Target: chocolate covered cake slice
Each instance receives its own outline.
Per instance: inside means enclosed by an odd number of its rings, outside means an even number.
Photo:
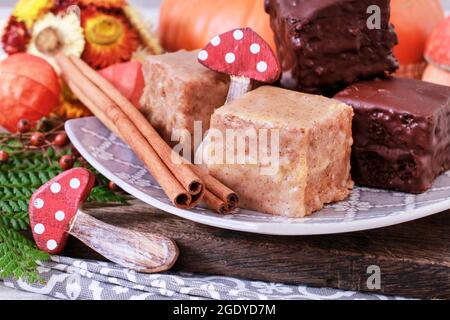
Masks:
[[[398,67],[398,63],[392,52],[393,47],[397,44],[397,37],[390,22],[390,0],[266,0],[266,11],[271,15],[271,26],[274,31],[278,54],[282,67],[281,85],[286,88],[305,92],[330,94],[340,88],[359,80],[371,78],[394,72]],[[369,20],[374,12],[368,8],[380,8],[380,29],[376,24],[377,20]]]
[[[422,193],[429,189],[437,176],[450,168],[450,87],[442,86],[421,81],[396,78],[391,78],[386,80],[379,80],[360,82],[353,85],[336,95],[336,99],[354,107],[355,114],[353,122],[353,134],[354,142],[352,156],[352,172],[353,178],[357,184],[368,186],[414,193]]]

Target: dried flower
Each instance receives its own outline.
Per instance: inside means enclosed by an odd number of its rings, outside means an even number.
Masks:
[[[81,102],[77,101],[63,101],[52,113],[66,119],[71,119],[84,117],[88,116],[92,116],[92,114]]]
[[[67,85],[63,82],[62,86],[61,101],[60,105],[53,110],[52,114],[65,119],[70,119],[83,117],[92,116],[92,113],[80,102]]]
[[[136,30],[133,29],[122,14],[118,13],[110,13],[101,11],[93,7],[82,10],[82,25],[85,31],[86,43],[86,47],[82,57],[85,61],[93,67],[98,69],[107,67],[113,64],[122,62],[129,61],[139,45],[139,36]]]
[[[126,3],[126,1],[124,0],[80,0],[81,4],[87,6],[92,5],[96,7],[111,8],[122,8]]]
[[[31,29],[35,21],[37,20],[50,10],[54,3],[54,0],[20,0],[16,5],[13,12],[13,16],[17,18],[17,20],[25,23],[28,29]]]
[[[26,26],[24,22],[20,22],[13,16],[11,16],[4,30],[2,37],[2,41],[3,49],[6,53],[10,55],[15,54],[21,52],[25,52],[28,44],[30,40],[30,36],[27,30]]]
[[[65,12],[70,6],[74,5],[78,5],[80,4],[80,0],[54,0],[54,5],[51,11],[56,14],[63,12]]]
[[[57,16],[49,12],[45,17],[34,25],[32,39],[27,52],[47,60],[57,71],[60,71],[53,57],[58,53],[80,57],[84,49],[85,41],[82,27],[81,29],[79,18],[74,14],[68,14],[64,16]]]

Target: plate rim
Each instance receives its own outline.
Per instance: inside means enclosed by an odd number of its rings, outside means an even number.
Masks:
[[[98,161],[85,149],[72,128],[79,122],[85,121],[85,119],[96,119],[100,125],[104,125],[99,120],[94,117],[75,119],[66,121],[65,128],[71,142],[87,162],[108,179],[113,182],[125,191],[139,200],[163,211],[194,222],[223,229],[257,234],[287,236],[297,236],[339,234],[383,228],[424,218],[450,209],[450,200],[442,201],[428,205],[424,207],[412,209],[407,212],[364,220],[355,220],[346,222],[314,223],[314,222],[302,224],[301,223],[291,224],[283,222],[247,222],[236,220],[226,220],[223,218],[204,215],[189,211],[190,210],[180,209],[165,203],[137,189],[115,175]]]

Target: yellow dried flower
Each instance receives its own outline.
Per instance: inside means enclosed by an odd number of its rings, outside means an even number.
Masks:
[[[26,24],[27,28],[31,28],[34,22],[42,16],[49,11],[54,4],[54,0],[20,0],[15,7],[13,14],[17,19],[18,21],[22,21]]]
[[[82,56],[83,60],[96,69],[104,68],[116,63],[125,62],[130,60],[134,51],[139,47],[139,34],[129,23],[124,15],[119,12],[103,12],[91,6],[82,11],[82,25],[85,32],[86,46]]]
[[[53,114],[63,118],[66,119],[71,119],[92,116],[92,114],[81,102],[77,101],[63,101],[53,112]]]
[[[92,5],[97,7],[112,8],[120,8],[124,6],[126,2],[125,0],[80,0],[82,5]]]
[[[61,80],[61,89],[62,87],[61,96],[61,103],[53,110],[52,114],[61,117],[65,119],[70,119],[83,117],[92,116],[92,114],[77,98],[66,84]]]

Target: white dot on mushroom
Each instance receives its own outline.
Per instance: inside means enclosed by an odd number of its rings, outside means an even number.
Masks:
[[[74,178],[72,179],[71,179],[69,184],[72,189],[77,189],[79,188],[81,184],[79,179],[75,178]]]
[[[59,193],[61,190],[61,185],[58,183],[53,183],[50,188],[51,192],[55,194]]]
[[[35,208],[39,209],[43,208],[44,204],[44,201],[42,199],[38,198],[36,200],[35,198],[34,204]]]
[[[61,211],[57,211],[55,214],[55,219],[59,221],[63,221],[65,218],[65,214],[64,212],[60,210]]]
[[[234,63],[236,59],[235,54],[233,53],[227,53],[225,57],[225,61],[229,64]]]
[[[47,243],[47,247],[49,250],[53,250],[57,248],[57,242],[54,240],[49,240]]]
[[[250,46],[250,50],[252,54],[258,54],[260,52],[261,48],[259,44],[255,43],[254,43]]]
[[[34,228],[34,232],[39,235],[42,235],[45,231],[45,226],[42,224],[36,224]]]
[[[244,36],[244,34],[242,30],[236,30],[233,32],[233,36],[235,40],[242,40]]]
[[[266,62],[262,61],[258,63],[257,66],[257,70],[262,73],[266,72],[268,67]]]
[[[211,43],[213,46],[217,46],[220,45],[221,41],[220,37],[218,36],[214,37],[211,41]]]
[[[198,59],[202,61],[206,61],[208,59],[208,55],[209,56],[207,51],[205,50],[201,50],[203,51],[200,51],[198,55]]]

